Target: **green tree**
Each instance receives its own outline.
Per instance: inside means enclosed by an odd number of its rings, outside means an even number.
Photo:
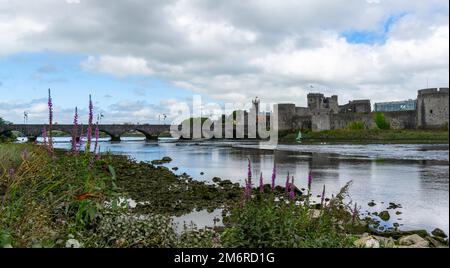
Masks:
[[[4,133],[0,133],[0,143],[10,141],[12,141],[16,139],[15,135],[11,132],[8,132]],[[7,121],[0,117],[0,126],[11,124],[11,122]]]
[[[390,129],[390,124],[386,119],[384,113],[378,112],[374,114],[374,119],[376,126],[380,129]]]

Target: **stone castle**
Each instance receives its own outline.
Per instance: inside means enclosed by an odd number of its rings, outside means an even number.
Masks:
[[[344,128],[350,123],[355,121],[359,121],[364,123],[365,128],[369,129],[375,126],[374,119],[374,112],[372,112],[370,100],[355,100],[343,105],[338,105],[338,96],[334,95],[330,97],[326,97],[320,93],[311,93],[307,95],[307,107],[299,107],[291,103],[277,104],[279,123],[279,131],[287,131],[309,129],[316,131]],[[430,88],[419,90],[413,107],[416,109],[383,111],[383,113],[393,129],[429,129],[448,128],[449,104],[449,88]]]

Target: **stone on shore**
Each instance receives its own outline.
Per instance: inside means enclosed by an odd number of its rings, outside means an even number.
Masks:
[[[447,238],[447,236],[444,231],[438,228],[434,229],[431,233],[432,235],[436,237]]]
[[[404,246],[412,248],[425,248],[429,247],[430,242],[416,234],[412,234],[412,235],[405,236],[399,239],[399,241],[398,241],[400,246]]]
[[[380,248],[380,244],[378,240],[372,236],[368,235],[369,234],[364,234],[363,237],[362,237],[354,242],[354,245],[359,248]]]
[[[390,215],[388,211],[384,211],[380,212],[378,216],[384,221],[388,221],[390,219]]]

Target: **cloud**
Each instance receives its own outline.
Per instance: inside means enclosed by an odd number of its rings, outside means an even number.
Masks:
[[[430,80],[430,86],[448,86],[449,54],[448,1],[444,0],[389,0],[344,0],[322,1],[313,0],[261,1],[254,0],[242,1],[173,0],[163,1],[115,1],[106,5],[101,0],[79,1],[69,6],[66,1],[41,0],[35,6],[19,1],[0,0],[0,56],[19,52],[48,50],[88,55],[81,65],[84,71],[107,74],[121,78],[131,75],[152,76],[215,99],[227,101],[247,101],[256,95],[266,102],[295,102],[305,106],[310,84],[327,94],[339,94],[341,102],[359,98],[370,98],[376,101],[411,98]],[[342,34],[350,31],[357,34],[374,34],[374,42],[351,41]]]
[[[120,77],[124,77],[130,75],[149,75],[154,72],[149,68],[145,59],[134,57],[128,56],[122,57],[106,55],[103,55],[99,57],[89,56],[86,60],[81,63],[81,67],[85,70],[93,72],[104,73],[114,75]]]

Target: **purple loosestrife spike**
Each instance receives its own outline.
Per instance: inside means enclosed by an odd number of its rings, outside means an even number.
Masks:
[[[290,200],[294,200],[295,198],[295,189],[294,180],[294,176],[292,176],[292,183],[291,183],[289,188],[290,188],[289,196]]]
[[[92,133],[93,115],[93,105],[91,95],[89,95],[89,112],[88,123],[87,134],[86,153],[88,153],[90,152],[92,137]]]
[[[248,177],[248,183],[250,184],[250,188],[252,185],[252,175],[251,166],[251,162],[249,158],[248,160],[248,174],[247,179]]]
[[[77,107],[75,107],[75,111],[73,123],[72,138],[72,151],[75,152],[76,152],[78,148],[77,147],[77,143],[78,143],[77,139],[78,135],[78,111]]]
[[[323,207],[324,202],[325,198],[325,194],[326,188],[324,184],[323,189],[323,191],[321,197],[321,206]]]
[[[260,193],[263,193],[264,191],[263,176],[261,171],[260,177],[260,181],[259,188]]]
[[[276,172],[276,165],[274,164],[272,175],[271,179],[272,179],[271,183],[271,187],[272,191],[273,192],[275,188]]]
[[[52,90],[48,89],[48,100],[49,118],[49,140],[48,138],[49,149],[48,149],[51,154],[53,153],[53,143],[52,136],[53,118],[53,104],[51,95],[51,91]]]
[[[308,180],[308,190],[311,190],[312,180],[313,180],[312,171],[309,171]]]
[[[289,171],[288,171],[286,179],[285,188],[286,193],[288,193],[289,189],[290,182],[289,181],[290,177],[289,175]]]

